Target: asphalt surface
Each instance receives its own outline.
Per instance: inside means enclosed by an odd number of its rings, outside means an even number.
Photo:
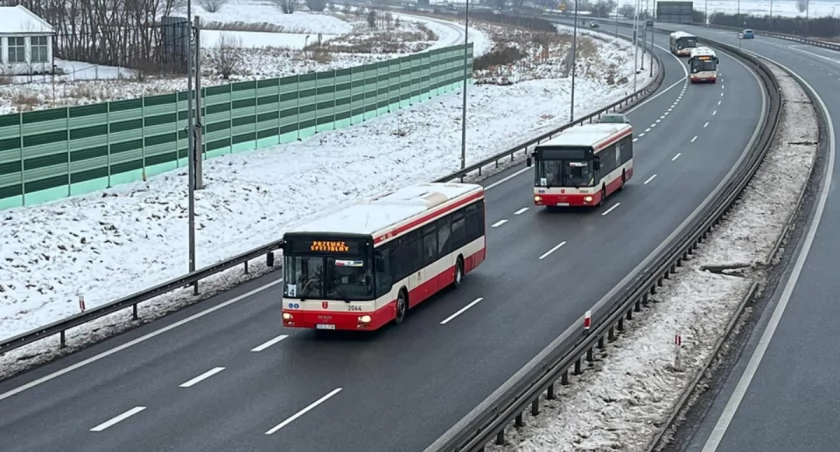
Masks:
[[[721,56],[722,80],[716,85],[688,85],[681,82],[684,64],[659,49],[667,73],[662,88],[677,85],[628,114],[636,129],[635,174],[624,191],[609,199],[604,208],[591,212],[548,213],[532,206],[533,173],[519,165],[487,180],[487,226],[505,218],[510,221],[497,228],[488,228],[488,258],[456,291],[446,292],[411,311],[405,324],[362,336],[282,329],[280,317],[280,284],[259,291],[280,276],[272,275],[0,384],[0,448],[3,452],[83,450],[87,452],[192,450],[211,451],[420,451],[444,433],[580,317],[674,231],[721,181],[744,151],[761,116],[762,94],[755,75],[726,55]],[[191,387],[178,386],[217,367],[225,368]],[[480,296],[483,300],[443,326],[439,323]],[[251,350],[281,334],[288,338],[260,351]],[[95,432],[90,430],[126,412],[132,414]],[[37,384],[32,382],[75,365],[74,369]],[[537,258],[563,241],[567,244],[541,260]],[[657,36],[657,44],[667,47],[666,36]]]
[[[836,451],[840,446],[840,431],[837,427],[838,388],[840,388],[840,360],[836,359],[837,345],[840,341],[840,305],[837,301],[840,285],[837,275],[837,258],[840,248],[835,225],[840,224],[840,194],[835,184],[820,187],[804,231],[790,262],[730,373],[726,376],[700,425],[691,425],[681,430],[690,437],[671,449],[695,452],[739,452],[744,451],[785,452]],[[840,53],[793,42],[757,36],[755,40],[744,40],[741,44],[743,48],[782,64],[796,72],[815,89],[827,107],[834,127],[840,131]],[[734,32],[673,25],[673,28],[737,46],[738,40]],[[837,176],[837,163],[827,159],[826,175]],[[818,208],[821,195],[826,197],[824,211]],[[813,227],[817,227],[811,242],[808,237]],[[659,24],[664,28],[671,28],[670,24]],[[755,360],[756,350],[761,358]]]

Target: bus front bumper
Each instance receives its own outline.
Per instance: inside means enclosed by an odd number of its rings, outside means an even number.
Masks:
[[[712,82],[712,83],[716,81],[716,76],[691,76],[691,81],[694,82]]]
[[[324,311],[307,311],[288,309],[282,309],[283,326],[291,328],[304,328],[308,329],[370,331],[381,328],[395,317],[395,301],[375,311],[371,312],[346,312]]]
[[[600,193],[594,194],[538,194],[534,194],[534,203],[538,206],[554,206],[569,207],[592,206],[597,205],[600,200]]]

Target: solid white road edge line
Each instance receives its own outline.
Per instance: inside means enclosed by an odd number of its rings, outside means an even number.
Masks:
[[[212,376],[221,372],[226,369],[223,367],[216,367],[178,386],[182,388],[187,388],[191,387],[200,382]]]
[[[146,409],[147,408],[142,406],[138,406],[131,409],[91,429],[90,431],[96,432],[100,432],[130,417]]]
[[[566,241],[563,241],[549,250],[537,259],[541,260],[548,256],[552,253],[566,244]]]
[[[491,407],[516,383],[538,366],[546,357],[571,336],[580,333],[580,326],[585,319],[582,314],[576,321],[571,322],[571,325],[513,375],[460,420],[424,450],[424,452],[434,452],[439,450],[455,433],[460,431],[478,415]],[[719,183],[694,211],[679,225],[640,263],[593,305],[591,311],[596,312],[602,309],[605,304],[615,296],[618,291],[636,277],[642,269],[646,266],[674,240],[687,226],[718,194],[747,156],[747,152],[757,140],[763,121],[758,121],[750,139],[736,161]],[[767,111],[767,96],[758,76],[739,60],[733,59],[752,75],[758,86],[762,101],[759,118],[763,118]]]
[[[469,309],[483,300],[483,297],[479,297],[473,301],[457,311],[442,321],[441,320],[440,325],[444,325],[448,323]]]
[[[289,336],[287,335],[280,335],[252,349],[251,348],[251,352],[260,352],[285,339]]]
[[[20,386],[4,393],[0,394],[0,401],[19,393],[37,386],[80,368],[112,355],[165,333],[183,325],[203,317],[226,307],[248,297],[281,283],[282,279],[271,282],[224,302],[152,332],[81,361],[57,371]]]
[[[753,378],[775,332],[779,324],[802,271],[813,243],[824,212],[831,184],[835,158],[835,134],[832,119],[825,103],[813,88],[803,78],[780,63],[765,57],[761,57],[780,67],[789,71],[803,84],[814,93],[827,119],[829,138],[829,153],[826,165],[827,173],[822,181],[816,210],[799,254],[778,302],[764,331],[739,381],[712,432],[704,445],[702,452],[714,452],[720,443],[740,404]]]
[[[267,435],[270,435],[281,429],[295,420],[313,409],[335,395],[340,392],[344,388],[336,388],[336,389],[327,394],[311,404],[302,410],[295,414],[273,428],[264,433]]]

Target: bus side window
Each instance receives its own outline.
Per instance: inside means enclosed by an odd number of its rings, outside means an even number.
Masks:
[[[437,249],[437,237],[435,225],[434,223],[423,227],[423,241],[424,257],[423,261],[425,265],[430,264],[437,260],[438,256]]]
[[[375,256],[376,282],[376,290],[375,296],[379,297],[390,291],[393,284],[393,278],[391,262],[391,257],[392,251],[391,246],[386,245],[386,247],[377,250]]]
[[[466,243],[472,242],[484,234],[484,206],[482,202],[477,203],[469,206],[466,212]]]
[[[451,252],[451,218],[448,216],[441,219],[436,222],[438,239],[437,238],[438,252],[438,256],[445,256]]]
[[[453,215],[452,226],[452,234],[451,241],[453,248],[459,248],[465,245],[466,231],[466,222],[463,211],[458,211]]]

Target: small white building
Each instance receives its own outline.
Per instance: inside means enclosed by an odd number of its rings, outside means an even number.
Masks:
[[[13,7],[0,7],[0,52],[2,52],[2,65],[0,65],[0,73],[22,75],[51,73],[53,66],[53,47],[54,28],[43,19],[33,13],[23,6],[18,5]]]

